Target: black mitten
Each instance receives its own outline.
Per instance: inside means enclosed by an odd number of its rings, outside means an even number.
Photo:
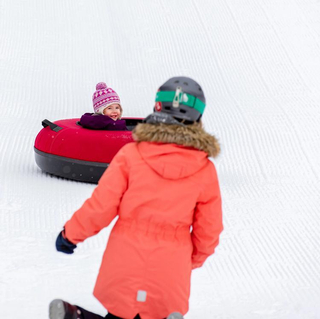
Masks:
[[[56,250],[67,254],[72,254],[74,253],[74,249],[78,246],[74,244],[67,239],[64,234],[64,230],[59,233],[59,234],[56,241]]]

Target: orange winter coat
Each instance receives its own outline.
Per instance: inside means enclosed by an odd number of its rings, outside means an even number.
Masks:
[[[221,199],[216,171],[206,152],[175,144],[163,144],[147,142],[136,142],[125,145],[117,154],[100,180],[92,195],[65,225],[65,234],[70,241],[76,244],[97,233],[118,216],[116,223],[111,232],[104,255],[94,291],[94,295],[111,313],[123,318],[133,318],[139,313],[142,319],[156,319],[164,318],[174,311],[178,311],[184,314],[188,311],[188,302],[190,290],[190,278],[192,268],[200,267],[217,246],[222,227]]]

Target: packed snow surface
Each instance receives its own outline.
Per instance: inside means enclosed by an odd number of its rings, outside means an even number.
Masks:
[[[103,81],[116,90],[121,97],[125,116],[143,117],[151,113],[157,88],[170,77],[180,75],[192,77],[202,85],[208,103],[203,119],[205,128],[219,139],[222,147],[222,154],[215,162],[219,176],[223,199],[225,229],[215,254],[209,258],[203,267],[193,272],[189,311],[185,319],[320,318],[320,50],[320,0],[143,0],[37,1],[11,0],[0,2],[0,315],[1,319],[48,319],[48,303],[55,298],[62,298],[103,315],[107,313],[92,294],[102,255],[112,225],[96,236],[79,245],[75,254],[71,256],[56,252],[54,242],[63,225],[91,194],[95,185],[65,180],[45,174],[35,165],[33,145],[43,119],[54,120],[77,117],[92,110],[91,97],[98,82]]]

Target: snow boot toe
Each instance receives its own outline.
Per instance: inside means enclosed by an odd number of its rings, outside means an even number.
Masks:
[[[70,304],[60,299],[55,299],[50,303],[49,308],[49,318],[52,319],[81,319],[81,313],[76,306]]]
[[[183,319],[183,318],[182,314],[178,312],[173,312],[175,313],[171,313],[167,318],[168,319]]]

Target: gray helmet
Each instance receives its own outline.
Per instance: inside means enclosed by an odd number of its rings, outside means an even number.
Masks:
[[[155,112],[167,113],[174,118],[187,124],[198,122],[201,118],[204,111],[206,102],[204,94],[200,85],[191,78],[179,76],[171,78],[160,87],[156,95],[156,103],[154,109]]]

